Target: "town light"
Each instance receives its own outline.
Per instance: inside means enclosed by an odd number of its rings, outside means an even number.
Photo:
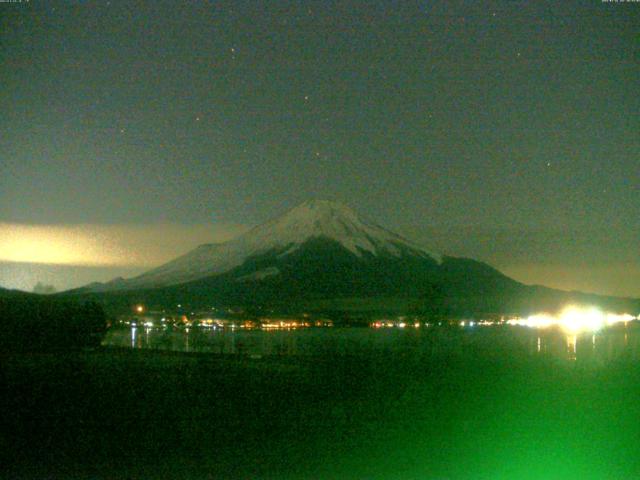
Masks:
[[[596,331],[601,329],[604,325],[605,316],[603,312],[595,308],[586,309],[582,309],[575,307],[568,307],[561,313],[560,320],[560,324],[562,328],[571,333],[574,333],[582,331]]]
[[[617,323],[634,320],[637,318],[627,314],[618,315],[620,314],[606,313],[594,307],[581,307],[580,306],[568,306],[557,315],[541,314],[533,315],[526,318],[509,319],[506,324],[542,329],[554,326],[559,326],[568,333],[574,334],[586,331],[594,332]]]

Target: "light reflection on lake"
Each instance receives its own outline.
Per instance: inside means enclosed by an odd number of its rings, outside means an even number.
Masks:
[[[190,328],[178,329],[167,329],[151,327],[114,328],[109,331],[103,343],[106,346],[216,354],[235,354],[253,356],[284,355],[403,355],[414,358],[419,358],[442,355],[457,355],[468,357],[478,354],[505,355],[528,355],[566,360],[602,363],[621,357],[637,359],[640,355],[640,329],[633,325],[608,329],[595,333],[567,334],[557,329],[540,330],[509,326],[464,328],[383,329],[361,328],[313,328],[293,330],[243,330]]]

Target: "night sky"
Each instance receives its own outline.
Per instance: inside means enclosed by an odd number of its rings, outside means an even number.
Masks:
[[[133,1],[25,1],[0,4],[0,286],[29,289],[40,280],[61,289],[143,271],[207,241],[225,240],[310,198],[328,198],[346,203],[362,214],[439,252],[485,260],[520,281],[602,293],[640,296],[640,4],[587,1],[420,2],[246,1],[219,2]]]

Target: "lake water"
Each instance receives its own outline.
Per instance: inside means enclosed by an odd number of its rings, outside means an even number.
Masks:
[[[166,329],[154,327],[113,328],[109,331],[103,343],[105,346],[178,351],[194,353],[212,354],[247,355],[253,357],[276,355],[328,356],[343,355],[401,355],[421,358],[442,355],[472,356],[476,354],[509,355],[525,355],[554,358],[559,360],[602,363],[622,357],[629,359],[640,359],[640,330],[634,322],[597,332],[588,332],[569,334],[559,329],[535,329],[513,326],[483,326],[452,328],[429,327],[413,328],[307,328],[287,330],[210,329],[200,328]]]
[[[6,478],[116,479],[121,478],[344,480],[623,480],[640,478],[640,329],[635,321],[592,333],[568,335],[559,329],[535,329],[519,326],[388,328],[311,328],[295,330],[220,330],[140,328],[116,328],[109,331],[104,345],[122,348],[38,355],[8,355],[0,363],[0,394],[6,428],[0,430],[0,464],[13,466]],[[195,353],[187,355],[170,354],[171,350]]]

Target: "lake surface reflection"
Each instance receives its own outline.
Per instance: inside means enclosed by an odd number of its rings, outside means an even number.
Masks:
[[[256,357],[275,355],[401,355],[415,357],[431,357],[443,355],[458,355],[464,357],[477,355],[519,355],[548,357],[568,361],[591,362],[607,362],[617,358],[640,359],[640,329],[633,323],[593,333],[568,334],[558,329],[540,330],[510,326],[451,328],[424,327],[420,329],[326,328],[312,328],[289,330],[261,330],[189,328],[173,329],[150,327],[114,328],[109,331],[103,343],[106,346],[216,354],[245,355]]]

